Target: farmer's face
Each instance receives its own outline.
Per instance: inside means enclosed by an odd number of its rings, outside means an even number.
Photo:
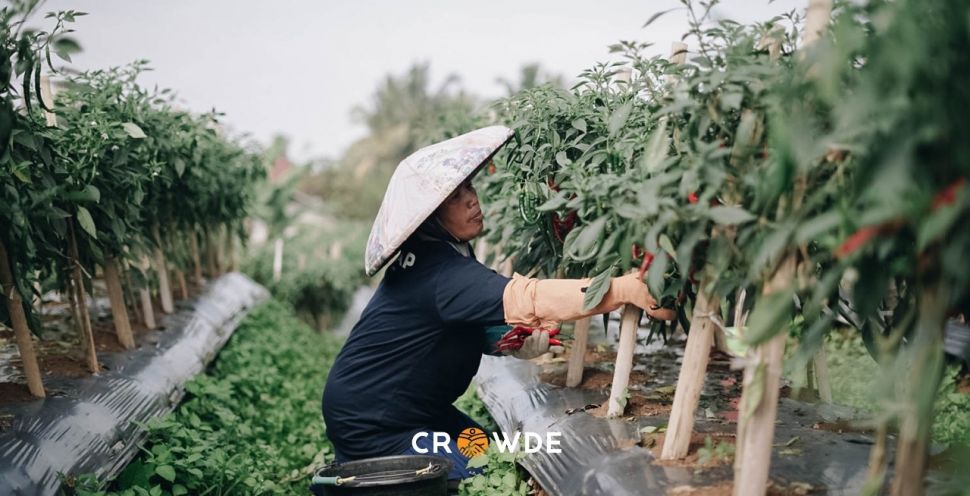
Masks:
[[[463,241],[468,241],[479,235],[484,230],[484,221],[477,194],[469,179],[456,188],[438,209],[436,213],[443,226],[453,235]]]

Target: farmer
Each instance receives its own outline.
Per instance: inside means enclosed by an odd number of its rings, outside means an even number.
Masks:
[[[614,278],[601,303],[590,311],[583,312],[584,292],[590,280],[539,280],[515,274],[510,280],[477,262],[469,242],[484,231],[484,219],[471,178],[512,135],[511,129],[493,125],[420,150],[403,160],[394,173],[369,237],[365,259],[366,273],[372,276],[397,254],[333,364],[323,394],[323,417],[338,462],[381,456],[418,453],[414,448],[431,451],[434,431],[449,433],[451,454],[439,450],[434,454],[451,458],[455,465],[448,479],[460,479],[474,475],[455,443],[464,428],[483,428],[452,405],[465,392],[477,370],[483,353],[529,359],[563,348],[549,334],[560,322],[608,312],[631,302],[655,318],[673,320],[673,311],[659,308],[643,282],[634,274]]]

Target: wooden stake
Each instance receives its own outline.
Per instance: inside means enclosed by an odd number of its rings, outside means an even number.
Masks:
[[[944,365],[943,346],[948,297],[945,286],[939,283],[923,286],[918,298],[918,318],[915,336],[902,353],[906,366],[908,373],[904,379],[901,398],[898,394],[896,403],[904,407],[899,420],[899,433],[896,448],[894,475],[891,491],[892,496],[922,496],[925,492],[924,477],[926,470],[934,404],[942,375]],[[897,365],[896,370],[905,370]]]
[[[139,292],[143,315],[143,318],[142,322],[150,329],[156,329],[156,323],[148,282],[144,286],[139,289]],[[150,267],[150,262],[147,255],[143,255],[141,261],[141,267],[144,272],[147,272]]]
[[[209,277],[213,279],[219,276],[216,255],[216,247],[214,241],[214,237],[212,233],[212,228],[207,228],[205,232],[205,245],[207,261],[207,268]]]
[[[85,334],[80,313],[76,299],[76,292],[73,285],[73,278],[69,276],[66,280],[68,296],[68,301],[71,309],[73,320],[73,326],[78,337],[78,342],[83,348],[86,341]]]
[[[273,272],[273,282],[278,282],[281,280],[282,270],[283,256],[284,240],[281,238],[276,238],[274,245]]]
[[[194,282],[196,285],[201,287],[204,283],[202,271],[202,267],[197,237],[195,232],[189,231],[189,245],[193,264],[194,276]]]
[[[134,292],[134,285],[130,276],[130,267],[127,260],[123,260],[121,266],[122,274],[123,272],[124,285],[127,296],[126,300],[130,305],[130,309],[134,314],[134,319],[139,322],[143,322],[144,318],[141,312],[136,298]]]
[[[7,306],[21,360],[29,391],[34,396],[42,398],[46,396],[36,355],[34,350],[33,343],[23,306],[23,301],[16,286],[5,245],[0,240],[0,283],[7,300]]]
[[[162,311],[167,314],[174,313],[174,305],[173,298],[169,281],[166,259],[163,251],[158,226],[153,226],[153,232],[156,245],[154,250],[155,256],[155,270],[159,280],[159,295],[161,302]]]
[[[688,338],[675,392],[673,405],[660,459],[668,460],[682,458],[687,456],[695,418],[695,414],[703,387],[716,326],[712,318],[719,316],[720,310],[719,298],[715,295],[709,295],[705,289],[708,285],[705,280],[700,286],[691,322]]]
[[[565,383],[566,387],[577,387],[582,381],[584,369],[584,359],[588,344],[588,338],[591,321],[591,317],[585,317],[575,322],[573,343],[568,360],[566,380]]]
[[[176,267],[175,272],[176,281],[179,285],[180,295],[180,299],[187,300],[189,296],[187,281],[184,272],[180,269]]]
[[[238,270],[238,262],[236,248],[236,239],[231,228],[227,224],[226,228],[227,264],[226,270],[230,272],[234,272]]]
[[[888,455],[888,427],[886,421],[882,421],[877,428],[874,444],[870,451],[866,482],[860,494],[867,495],[874,495],[881,494],[886,472]]]
[[[826,350],[824,340],[822,346],[815,355],[813,361],[815,374],[819,396],[822,402],[831,404],[833,402],[831,384],[830,384]]]
[[[632,370],[638,324],[642,313],[641,309],[632,304],[628,304],[623,307],[621,318],[619,341],[611,391],[608,403],[607,417],[616,417],[622,415],[625,408],[625,401],[621,402],[621,398],[628,392],[629,377]]]
[[[69,256],[72,266],[73,285],[83,334],[82,339],[82,346],[85,352],[88,368],[91,373],[98,373],[100,369],[96,354],[96,350],[90,318],[85,297],[85,291],[76,237],[73,222],[68,222],[69,246]]]
[[[135,344],[125,304],[117,261],[115,258],[109,257],[105,259],[103,266],[104,277],[108,292],[111,310],[116,333],[119,343],[126,349],[131,349],[135,347]]]
[[[54,102],[53,94],[49,77],[47,76],[41,76],[40,83],[41,86],[40,93],[41,98],[48,108],[53,108]],[[57,120],[55,114],[46,110],[42,110],[48,127],[57,127]]]
[[[787,332],[783,328],[772,338],[749,352],[744,373],[742,398],[739,404],[740,413],[737,430],[737,443],[734,470],[733,496],[766,495],[779,394],[780,379]],[[784,291],[792,284],[796,265],[796,254],[788,254],[763,288],[762,294],[766,296]]]
[[[832,0],[810,0],[806,12],[805,28],[802,41],[803,47],[811,44],[818,40],[822,35],[830,19],[832,7]]]

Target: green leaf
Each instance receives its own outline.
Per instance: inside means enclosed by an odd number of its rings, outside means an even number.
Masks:
[[[660,248],[664,250],[673,260],[677,258],[675,249],[669,237],[665,234],[660,234],[658,241]]]
[[[184,160],[180,158],[176,158],[174,161],[174,164],[178,178],[182,176],[186,168],[186,164]]]
[[[591,259],[596,256],[598,252],[598,248],[607,220],[608,216],[602,216],[589,225],[577,230],[578,234],[573,238],[566,251],[570,257],[577,261],[585,261]]]
[[[648,271],[647,278],[647,282],[649,290],[652,295],[662,295],[664,287],[664,277],[667,270],[670,260],[665,251],[657,254],[651,266]]]
[[[734,206],[718,206],[711,208],[708,212],[708,216],[716,223],[722,225],[733,225],[745,223],[756,219],[756,217],[742,208]]]
[[[631,113],[634,101],[631,99],[616,109],[609,118],[608,125],[608,134],[612,139],[626,123]]]
[[[131,138],[138,139],[142,139],[148,137],[143,131],[137,124],[130,122],[126,122],[122,124],[122,125],[126,132]]]
[[[556,154],[555,159],[558,165],[563,166],[565,166],[569,164],[569,160],[565,151],[560,151]]]
[[[591,310],[597,306],[608,291],[610,287],[612,278],[612,266],[593,278],[586,290],[584,300],[583,311],[586,312]]]
[[[587,131],[587,125],[585,119],[579,118],[572,121],[571,124],[572,127],[584,133]]]
[[[89,211],[85,207],[79,206],[77,213],[77,219],[82,229],[89,234],[92,238],[97,239],[97,234],[95,225],[92,217]]]
[[[961,209],[956,205],[947,205],[931,213],[920,225],[917,234],[917,249],[922,252],[929,244],[943,236],[952,226],[957,219]]]
[[[745,384],[745,390],[746,394],[744,399],[744,403],[741,407],[741,414],[744,419],[750,418],[761,403],[764,396],[766,363],[758,363],[755,367],[750,384]]]
[[[489,460],[487,454],[481,454],[473,457],[467,462],[466,468],[478,468],[483,467],[487,465]]]
[[[653,131],[640,162],[640,166],[648,172],[655,172],[663,162],[667,155],[669,145],[666,132],[667,120],[664,118],[658,128]]]
[[[646,28],[662,16],[678,8],[672,8],[666,10],[660,11],[653,14],[645,23],[641,28]]]
[[[745,343],[754,346],[765,342],[780,332],[787,332],[788,324],[791,320],[794,309],[794,304],[793,300],[794,288],[790,286],[787,289],[767,295],[760,296],[747,322],[745,333],[743,337]]]
[[[162,465],[155,468],[155,473],[164,479],[170,482],[174,481],[176,477],[176,472],[174,468],[170,465]]]
[[[175,484],[172,488],[172,492],[173,496],[182,496],[188,494],[188,489],[184,486],[180,484]]]

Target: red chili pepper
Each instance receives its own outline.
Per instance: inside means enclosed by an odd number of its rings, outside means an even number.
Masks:
[[[633,244],[631,247],[631,256],[632,260],[636,260],[641,258],[645,252],[638,244]]]
[[[899,230],[904,224],[904,219],[895,219],[875,225],[867,226],[860,228],[848,238],[838,247],[834,253],[835,258],[843,258],[850,255],[865,245],[873,238],[879,235],[892,233]]]
[[[574,228],[578,215],[576,211],[571,211],[566,217],[565,219],[561,218],[558,214],[553,213],[552,222],[553,231],[560,243],[564,243],[565,236]]]
[[[835,252],[834,255],[837,258],[842,258],[850,255],[866,244],[870,240],[878,234],[879,230],[878,226],[866,226],[858,230],[843,242]]]
[[[698,201],[698,196],[696,192],[691,192],[688,196],[688,202],[691,204],[696,204]]]
[[[934,198],[932,203],[931,210],[934,211],[943,206],[953,204],[956,200],[956,196],[958,192],[966,183],[966,178],[962,177],[956,180],[939,192]]]
[[[555,178],[551,175],[547,177],[547,185],[554,191],[559,192],[560,188],[554,179]]]
[[[489,164],[488,168],[488,172],[490,176],[496,172],[496,166],[493,164]]]
[[[650,252],[645,252],[642,262],[639,269],[639,276],[641,280],[649,269],[654,259],[654,254]]]

